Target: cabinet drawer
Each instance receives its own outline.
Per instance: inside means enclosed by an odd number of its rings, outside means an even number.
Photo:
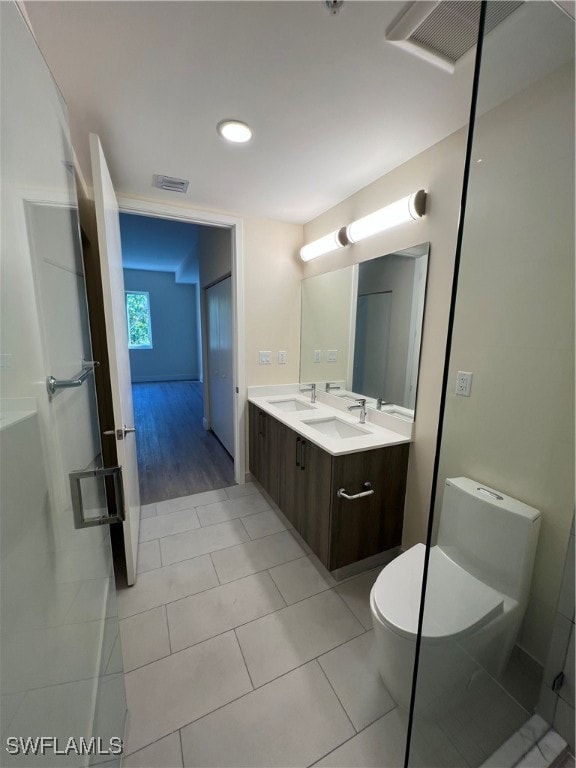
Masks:
[[[407,467],[409,448],[408,444],[334,457],[332,484],[330,554],[329,569],[333,570],[397,546],[401,545]],[[365,482],[369,482],[374,493],[352,501],[337,496],[338,488],[344,488],[349,495],[361,492]]]

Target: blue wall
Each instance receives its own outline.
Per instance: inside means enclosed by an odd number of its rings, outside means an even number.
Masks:
[[[197,286],[189,284],[176,284],[174,272],[164,272],[124,269],[125,290],[149,291],[151,318],[153,350],[130,350],[130,359],[132,382],[184,380],[199,379],[199,369],[200,351],[198,347],[197,315]]]

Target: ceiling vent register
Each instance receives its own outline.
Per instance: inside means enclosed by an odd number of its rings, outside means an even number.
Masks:
[[[157,175],[155,174],[153,178],[153,186],[164,190],[182,193],[186,193],[189,185],[189,181],[164,175]]]
[[[386,32],[386,39],[443,68],[452,72],[457,61],[476,45],[481,2],[466,0],[444,0],[440,2],[429,2],[421,0],[410,4],[404,12]],[[485,22],[485,34],[489,33],[520,6],[523,2],[503,0],[489,3]]]

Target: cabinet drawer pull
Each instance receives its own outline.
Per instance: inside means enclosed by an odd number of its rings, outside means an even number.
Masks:
[[[296,457],[295,462],[297,467],[301,466],[300,465],[300,448],[301,438],[297,436],[296,441]]]
[[[346,493],[345,488],[338,489],[337,494],[338,498],[343,498],[347,500],[354,500],[372,495],[374,493],[374,489],[371,488],[371,483],[367,481],[362,486],[365,490],[356,494],[350,495]]]
[[[305,470],[305,450],[306,444],[305,440],[301,440],[300,459],[300,466],[301,470]]]

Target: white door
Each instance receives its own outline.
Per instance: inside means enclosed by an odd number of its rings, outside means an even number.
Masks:
[[[234,412],[233,346],[232,303],[232,281],[230,276],[207,289],[206,302],[208,321],[208,374],[210,426],[231,456],[234,457]]]
[[[139,486],[129,356],[118,204],[99,138],[96,134],[90,134],[90,146],[98,235],[107,341],[118,459],[123,475],[125,503],[124,541],[125,545],[127,580],[129,585],[135,583],[140,515]]]

